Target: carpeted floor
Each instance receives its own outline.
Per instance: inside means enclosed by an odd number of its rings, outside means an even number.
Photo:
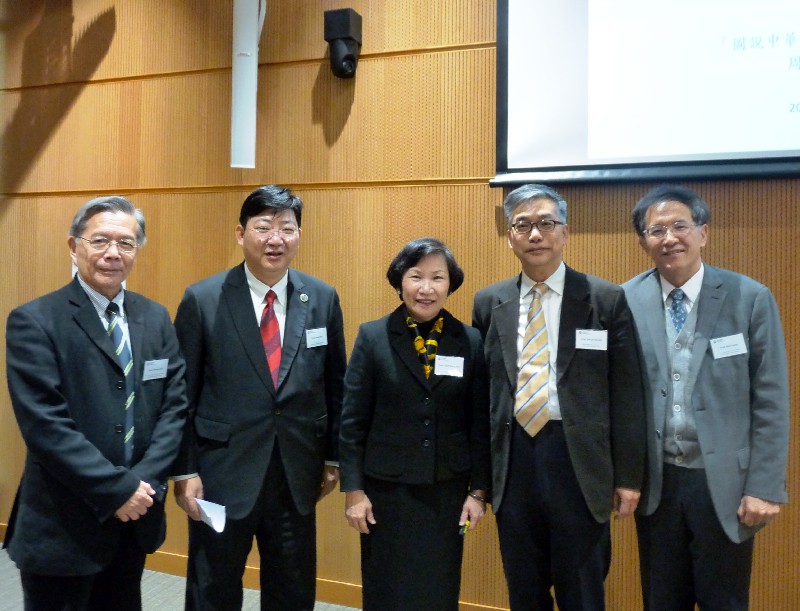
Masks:
[[[179,611],[183,609],[185,578],[145,570],[142,582],[143,605],[144,611]],[[0,611],[19,611],[23,609],[21,588],[18,571],[5,550],[0,550]],[[243,611],[258,611],[260,607],[260,592],[246,589],[244,593]],[[350,608],[318,602],[315,607],[315,611],[354,611]]]

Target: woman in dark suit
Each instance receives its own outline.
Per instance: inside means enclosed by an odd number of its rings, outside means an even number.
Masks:
[[[455,318],[443,308],[446,298],[462,284],[464,275],[446,244],[428,237],[409,242],[392,261],[386,275],[403,303],[386,317],[360,326],[345,378],[345,394],[340,433],[341,489],[346,492],[346,520],[361,533],[363,608],[367,611],[453,611],[458,609],[464,531],[473,530],[484,515],[490,479],[488,392],[482,344],[478,332]]]

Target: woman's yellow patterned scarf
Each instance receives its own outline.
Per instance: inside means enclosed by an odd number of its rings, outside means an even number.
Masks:
[[[427,339],[425,341],[420,334],[417,323],[409,315],[406,319],[407,325],[414,335],[414,345],[424,369],[426,379],[430,378],[431,371],[433,370],[435,358],[438,347],[438,340],[441,334],[443,327],[443,317],[441,316],[435,321]]]

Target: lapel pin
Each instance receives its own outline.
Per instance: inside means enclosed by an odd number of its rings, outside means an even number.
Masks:
[[[304,303],[308,302],[309,298],[307,294],[303,293],[301,293],[300,296],[300,301]]]

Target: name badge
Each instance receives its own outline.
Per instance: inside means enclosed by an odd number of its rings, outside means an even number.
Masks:
[[[327,336],[327,330],[325,326],[321,328],[311,329],[306,330],[306,346],[309,348],[328,345]]]
[[[598,350],[603,351],[607,351],[607,338],[608,334],[607,330],[581,329],[576,329],[576,349]]]
[[[157,360],[151,360],[145,361],[142,378],[142,382],[154,379],[161,379],[166,378],[168,366],[169,359],[159,359]]]
[[[718,359],[747,353],[747,350],[742,333],[732,335],[710,340],[714,359]]]
[[[458,357],[438,355],[435,357],[434,374],[441,376],[463,377],[464,359],[463,357]]]

